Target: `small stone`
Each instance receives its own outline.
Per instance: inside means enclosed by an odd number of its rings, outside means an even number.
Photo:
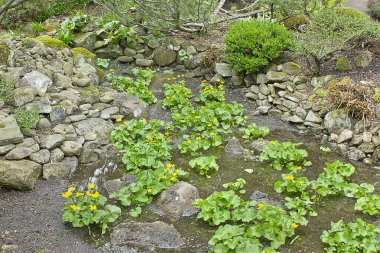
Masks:
[[[360,52],[354,59],[354,62],[355,66],[359,68],[363,68],[368,67],[371,63],[373,59],[372,57],[372,53],[368,51],[362,51],[364,52]]]
[[[94,141],[97,137],[98,136],[94,133],[86,133],[84,136],[85,140],[88,141]]]
[[[305,121],[311,122],[314,123],[322,123],[323,120],[312,111],[314,110],[309,110],[309,111],[305,119]]]
[[[31,155],[30,158],[33,161],[40,164],[45,164],[49,162],[50,160],[50,153],[47,149],[43,149]]]
[[[15,148],[16,148],[16,145],[12,144],[11,144],[4,146],[0,146],[0,155],[4,155],[6,154]]]
[[[49,120],[43,117],[39,120],[39,121],[37,125],[38,129],[43,130],[50,130],[52,126]]]
[[[71,168],[69,164],[62,162],[58,163],[50,163],[43,165],[43,177],[44,179],[48,179],[51,177],[55,177],[61,179],[68,179],[69,176],[71,171]]]
[[[342,131],[337,140],[337,143],[342,143],[350,140],[351,138],[352,140],[353,135],[353,131],[348,129],[346,129]]]
[[[358,161],[366,157],[365,153],[362,151],[356,148],[352,147],[350,148],[349,149],[347,155],[349,159],[354,161]]]
[[[44,136],[41,138],[41,142],[40,144],[42,148],[45,148],[49,150],[59,147],[63,142],[66,139],[60,134],[54,134],[52,135]]]
[[[35,183],[39,177],[41,173],[41,165],[31,161],[26,160],[16,161],[8,161],[0,160],[0,186],[7,188],[15,189],[20,190],[30,190],[34,188]]]
[[[139,66],[144,67],[148,67],[152,66],[154,62],[153,60],[143,59],[136,59],[136,65]]]
[[[121,56],[117,58],[117,61],[121,63],[132,63],[134,60],[134,58],[130,56]]]
[[[12,115],[13,116],[3,117],[5,118],[0,117],[0,144],[1,146],[20,143],[23,141],[23,134],[22,134],[14,116]]]
[[[81,144],[75,141],[65,141],[60,147],[62,151],[63,151],[66,156],[79,156],[81,152],[82,146]]]
[[[266,76],[268,80],[268,82],[273,82],[271,83],[278,82],[284,82],[290,80],[289,75],[283,72],[281,72],[269,71]]]
[[[368,143],[372,141],[372,133],[370,132],[364,132],[363,135],[363,141]]]
[[[289,75],[297,75],[301,73],[302,71],[302,70],[301,66],[293,62],[288,62],[283,64],[282,65],[282,72],[283,72]]]
[[[16,84],[16,88],[21,87],[35,87],[40,93],[44,93],[48,90],[46,89],[53,84],[52,80],[47,76],[37,71],[32,71],[32,72],[25,74],[25,76],[17,83]]]
[[[51,151],[51,156],[50,156],[52,164],[53,163],[58,163],[62,161],[63,161],[64,157],[64,154],[62,150],[58,148],[55,149]]]
[[[303,123],[303,120],[299,117],[296,115],[294,115],[288,118],[288,120],[289,122],[294,123]]]

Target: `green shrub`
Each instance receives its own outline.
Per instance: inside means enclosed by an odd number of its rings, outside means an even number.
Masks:
[[[28,131],[35,126],[40,119],[38,108],[34,107],[29,110],[18,108],[14,111],[16,119],[17,122],[20,127]]]
[[[343,9],[338,9],[326,10],[313,16],[311,24],[306,28],[305,32],[296,34],[295,42],[295,51],[299,54],[304,55],[307,61],[309,70],[315,74],[319,74],[321,65],[324,58],[331,53],[341,50],[349,42],[359,44],[364,40],[371,38],[378,38],[380,34],[380,27],[377,23],[373,22],[366,16],[349,9],[345,8]],[[313,59],[314,63],[310,60]]]
[[[337,59],[335,69],[338,71],[350,71],[352,70],[352,66],[350,62],[347,58],[347,57],[342,56]]]
[[[225,37],[227,59],[234,69],[241,71],[257,71],[268,65],[272,60],[278,57],[281,51],[288,49],[292,41],[291,36],[284,26],[276,23],[272,23],[257,21],[243,21],[234,23],[231,25]]]

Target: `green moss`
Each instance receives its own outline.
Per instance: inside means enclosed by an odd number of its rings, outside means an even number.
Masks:
[[[9,47],[2,43],[0,43],[0,65],[8,65],[8,59],[10,54],[10,50]]]
[[[44,36],[39,36],[31,40],[33,40],[37,42],[41,42],[45,44],[48,47],[60,49],[69,48],[69,46],[63,42],[57,39],[53,38],[49,36],[43,35]]]
[[[0,128],[5,128],[6,126],[4,124],[0,124]]]
[[[349,76],[345,76],[337,79],[332,80],[328,83],[328,87],[331,88],[337,84],[339,83],[341,85],[347,85],[351,83],[352,81],[350,77]]]
[[[338,9],[337,8],[337,13],[343,16],[349,17],[352,18],[362,18],[364,20],[370,20],[370,17],[364,13],[355,9],[348,7],[343,7]]]
[[[104,81],[105,77],[105,74],[103,70],[99,68],[96,68],[96,73],[98,77],[99,82],[100,82]]]
[[[374,101],[379,104],[380,104],[380,88],[375,88],[375,93],[373,97]]]
[[[310,22],[310,20],[306,15],[302,14],[303,15],[298,15],[287,18],[283,21],[285,27],[289,29],[296,29],[300,27],[302,25],[309,24]]]
[[[342,71],[347,72],[345,71],[350,71],[352,70],[352,66],[348,59],[346,58],[348,57],[342,56],[337,59],[335,69],[338,71]]]
[[[77,48],[72,48],[71,51],[73,54],[73,58],[76,59],[80,54],[87,58],[93,58],[97,56],[88,50],[84,48],[80,47],[75,47]]]

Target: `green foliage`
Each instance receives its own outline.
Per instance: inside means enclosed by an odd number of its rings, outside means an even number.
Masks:
[[[29,131],[37,124],[40,119],[39,111],[37,107],[33,107],[29,110],[20,108],[15,109],[14,113],[15,113],[16,120],[19,126],[24,129],[28,131]]]
[[[350,62],[347,58],[347,57],[342,56],[338,58],[336,62],[335,69],[338,71],[343,71],[345,72],[350,71],[352,70],[352,66]]]
[[[66,19],[61,23],[61,27],[60,28],[57,32],[57,38],[67,44],[71,46],[73,45],[73,34],[76,32],[87,32],[86,25],[93,21],[92,17],[81,12],[79,12],[74,16],[72,16]]]
[[[209,84],[203,82],[201,85],[201,88],[199,96],[196,99],[195,97],[195,101],[200,102],[206,103],[214,101],[219,102],[223,102],[226,100],[225,97],[224,87],[223,85],[219,85],[218,88],[214,87],[213,85]]]
[[[327,231],[323,231],[321,238],[322,242],[329,245],[329,247],[325,249],[327,253],[344,252],[361,252],[374,253],[380,251],[380,242],[376,239],[380,234],[380,229],[376,228],[376,226],[367,223],[360,219],[358,219],[354,222],[351,222],[347,224],[341,220],[336,223],[332,222],[331,225],[331,229]]]
[[[311,216],[317,216],[317,214],[313,208],[311,207],[314,203],[307,192],[302,192],[301,196],[299,197],[292,198],[288,197],[285,198],[285,204],[288,209],[299,214],[299,215],[304,216],[307,214]]]
[[[45,26],[41,23],[37,22],[33,22],[31,23],[31,27],[32,29],[34,34],[37,35],[44,31],[45,30]]]
[[[139,215],[141,212],[141,207],[152,202],[153,198],[160,193],[166,189],[170,188],[174,184],[178,182],[180,178],[188,177],[188,174],[182,170],[176,169],[174,164],[168,163],[166,167],[161,167],[155,170],[150,169],[142,171],[138,174],[137,173],[136,182],[132,183],[116,192],[111,195],[111,198],[115,198],[119,200],[123,206],[127,207],[134,206],[134,208],[130,210],[129,214],[134,217]]]
[[[12,92],[14,88],[14,83],[12,82],[6,82],[0,75],[0,100],[4,100],[2,101],[7,102],[11,100],[12,98]]]
[[[227,59],[234,69],[241,71],[245,71],[249,72],[254,71],[258,71],[269,64],[274,59],[278,57],[282,51],[288,49],[292,42],[291,35],[284,26],[276,23],[272,23],[257,21],[244,21],[231,24],[225,38]]]
[[[191,60],[193,57],[193,55],[187,53],[186,50],[182,49],[178,51],[179,60],[182,64],[183,63],[188,60]]]
[[[376,0],[370,0],[368,4],[368,6],[370,10],[371,15],[375,18],[378,19],[380,18],[380,1]]]
[[[380,102],[380,88],[375,88],[375,94],[373,96],[373,100],[377,103],[379,104]]]
[[[269,133],[269,128],[265,126],[261,127],[258,127],[256,124],[252,123],[253,124],[249,124],[246,128],[240,128],[240,130],[243,134],[243,136],[242,137],[246,139],[254,139],[266,137]]]
[[[306,166],[310,166],[311,162],[304,160],[307,158],[308,154],[306,150],[296,148],[301,144],[290,143],[292,142],[286,142],[280,143],[277,141],[272,141],[265,146],[262,152],[259,157],[260,161],[265,161],[269,160],[273,161],[271,165],[277,170],[281,170],[285,167],[291,170],[297,169],[301,169],[300,165]]]
[[[362,197],[358,199],[355,205],[355,210],[360,210],[367,214],[372,215],[376,215],[380,214],[380,195],[376,194],[369,194],[367,195]]]
[[[275,182],[274,185],[275,191],[279,193],[286,192],[290,193],[303,192],[310,184],[309,180],[305,177],[299,177],[298,173],[294,172],[293,172],[289,174],[283,174],[282,177],[283,180]]]
[[[96,63],[96,65],[100,67],[105,69],[109,67],[109,59],[107,59],[97,58]]]
[[[171,84],[165,83],[164,85],[165,93],[164,91],[165,98],[164,98],[162,107],[165,109],[169,109],[173,111],[177,111],[185,107],[192,107],[191,101],[192,95],[193,97],[192,91],[185,86],[185,81],[181,81],[176,83]]]
[[[332,9],[330,10],[325,10],[313,16],[311,24],[306,27],[305,32],[296,34],[295,42],[295,51],[307,58],[309,69],[316,74],[319,74],[321,62],[329,54],[343,49],[347,42],[357,42],[367,38],[378,38],[380,28],[378,24],[369,20],[368,18],[362,15],[357,15],[351,16],[348,11],[337,9]],[[312,63],[309,61],[311,56],[315,62],[316,66],[315,70],[312,67]]]
[[[123,25],[121,21],[115,20],[109,20],[111,21],[105,23],[101,22],[102,21],[96,23],[101,27],[98,31],[97,29],[97,34],[106,33],[108,37],[104,40],[106,44],[109,44],[118,45],[121,40],[125,41],[128,47],[133,48],[135,48],[135,46],[137,38],[137,33],[133,27],[128,27]]]
[[[70,187],[67,192],[63,193],[62,197],[66,198],[67,200],[63,209],[62,220],[63,223],[69,222],[72,223],[73,227],[81,227],[86,226],[88,227],[93,224],[96,224],[100,226],[103,234],[105,233],[108,227],[108,223],[114,222],[118,217],[121,213],[121,209],[119,207],[112,205],[105,205],[107,198],[102,195],[97,191],[94,190],[95,185],[90,184],[88,189],[85,193],[80,191],[76,191],[75,187]]]
[[[165,161],[169,161],[171,157],[170,150],[171,152],[170,139],[159,131],[166,125],[163,121],[156,120],[152,120],[148,122],[144,119],[139,120],[131,120],[120,125],[113,130],[111,134],[111,141],[117,150],[123,155],[122,162],[127,166],[127,170],[136,171],[149,168],[156,169],[162,168]]]
[[[196,158],[189,161],[189,164],[191,168],[194,168],[198,170],[201,175],[205,175],[209,177],[208,175],[214,172],[218,171],[219,167],[217,163],[216,162],[216,157],[214,156],[203,156]]]
[[[72,46],[73,44],[74,38],[72,34],[71,33],[59,32],[57,35],[57,39],[68,45]]]
[[[189,153],[193,156],[199,155],[201,150],[207,150],[211,147],[217,147],[222,144],[222,139],[220,135],[216,132],[212,131],[205,131],[199,136],[198,134],[194,133],[190,136],[189,135],[185,135],[183,136],[184,140],[178,145],[179,149],[182,154]]]
[[[239,178],[235,181],[237,182],[231,182],[224,184],[223,183],[223,188],[235,191],[235,192],[239,192],[241,194],[245,194],[246,192],[246,190],[243,190],[244,185],[245,187],[246,182],[243,178]]]
[[[148,69],[134,68],[133,72],[136,77],[136,81],[132,78],[124,76],[115,76],[111,73],[108,74],[107,77],[114,89],[118,90],[120,92],[128,92],[130,95],[139,97],[142,100],[149,104],[157,103],[157,99],[154,95],[149,89],[155,71]]]
[[[320,146],[320,150],[324,153],[330,153],[331,151],[332,150],[328,147]]]
[[[347,180],[355,171],[355,167],[350,164],[345,164],[337,160],[332,163],[326,163],[326,168],[324,168],[324,172],[320,174],[317,180],[311,182],[312,188],[316,190],[316,192],[322,196],[341,194],[345,193],[350,186]]]

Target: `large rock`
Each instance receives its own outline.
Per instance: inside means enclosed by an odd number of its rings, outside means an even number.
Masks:
[[[350,160],[357,161],[364,159],[366,157],[365,153],[357,148],[353,147],[349,148],[347,155]]]
[[[130,245],[148,247],[152,247],[164,249],[177,248],[181,247],[184,243],[184,242],[179,233],[174,226],[161,221],[157,221],[152,223],[139,223],[132,221],[120,224],[114,228],[112,233],[110,237],[111,243],[114,246]]]
[[[70,164],[64,162],[61,162],[57,163],[49,163],[44,165],[43,168],[43,177],[44,179],[48,179],[51,177],[55,177],[61,179],[67,179],[69,176],[71,172],[71,168]]]
[[[44,136],[41,138],[41,142],[40,144],[42,148],[47,148],[45,149],[51,150],[58,147],[64,142],[65,138],[63,135],[59,134],[55,134],[51,135]]]
[[[0,160],[0,186],[7,188],[22,190],[30,190],[34,188],[34,184],[41,174],[41,170],[42,166],[34,162],[26,160],[16,161],[6,161]]]
[[[5,157],[8,160],[21,160],[28,157],[33,153],[34,153],[32,149],[27,147],[17,147],[8,153]]]
[[[87,32],[85,33],[80,33],[75,36],[74,41],[74,46],[77,47],[82,47],[87,49],[88,50],[93,51],[94,47],[95,42],[96,44],[97,38],[96,32]]]
[[[14,116],[10,116],[6,117],[3,117],[5,118],[0,117],[0,146],[5,146],[5,145],[21,143],[23,140],[23,134],[22,134]]]
[[[226,63],[216,63],[215,66],[215,72],[219,74],[223,77],[231,77],[233,75],[233,71],[230,65]]]
[[[60,147],[62,151],[63,151],[66,156],[79,156],[81,152],[82,146],[79,142],[75,141],[65,141]]]
[[[76,129],[77,134],[84,136],[85,134],[90,132],[93,133],[97,134],[98,138],[102,145],[103,144],[108,144],[109,142],[109,138],[110,134],[114,127],[113,124],[102,119],[96,118],[91,118],[82,121],[76,122],[73,124]]]
[[[335,110],[326,114],[324,121],[324,126],[328,131],[330,133],[334,133],[339,135],[343,130],[352,128],[352,123],[351,119],[344,110]]]
[[[283,72],[269,71],[266,76],[268,80],[268,82],[284,82],[289,80],[289,75]]]
[[[282,65],[282,71],[287,74],[290,75],[297,75],[301,73],[302,71],[302,70],[301,66],[293,62],[288,62],[283,64]]]
[[[225,147],[223,151],[229,154],[239,155],[243,155],[247,153],[247,149],[246,151],[239,141],[234,135],[229,141]]]
[[[160,194],[156,202],[157,206],[161,208],[165,213],[176,217],[181,216],[187,213],[190,209],[194,209],[192,205],[195,199],[199,197],[198,191],[196,187],[186,182],[179,182],[171,187],[171,188],[164,191]]]
[[[30,159],[35,162],[41,164],[45,164],[49,162],[50,160],[50,154],[49,150],[45,149],[43,149],[39,151],[30,155]]]
[[[167,66],[175,62],[177,57],[177,53],[173,50],[168,48],[165,46],[161,46],[154,51],[154,54],[153,59],[157,65],[162,66]]]
[[[133,117],[139,117],[143,116],[148,113],[147,112],[148,107],[147,103],[146,103],[137,97],[135,96],[130,96],[126,93],[119,93],[114,95],[114,98],[113,105],[119,107],[120,114],[124,115],[126,117],[132,116]]]
[[[24,105],[33,101],[38,90],[33,87],[24,87],[22,88],[17,88],[13,91],[13,95],[11,99],[12,106],[13,105],[17,107],[20,107]]]
[[[16,87],[35,87],[40,93],[44,93],[48,90],[46,89],[53,84],[52,80],[47,76],[37,71],[33,71],[29,73],[27,73],[17,84],[16,82]]]

